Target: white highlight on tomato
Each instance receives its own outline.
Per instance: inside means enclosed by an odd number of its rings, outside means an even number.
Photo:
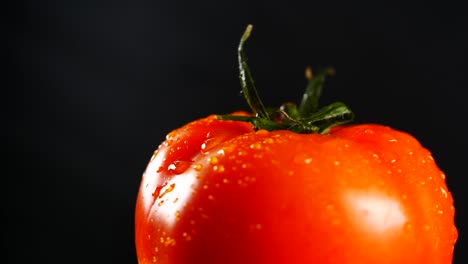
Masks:
[[[351,219],[356,222],[355,225],[360,226],[367,232],[381,233],[403,228],[407,220],[407,218],[398,199],[384,194],[372,191],[351,191],[344,196],[347,209]]]

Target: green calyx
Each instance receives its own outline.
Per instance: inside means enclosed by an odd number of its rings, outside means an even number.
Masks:
[[[244,97],[255,115],[251,116],[218,115],[216,118],[220,120],[226,120],[250,122],[256,130],[263,129],[270,131],[277,130],[289,130],[298,133],[318,133],[323,134],[328,132],[331,127],[351,122],[354,118],[354,114],[344,103],[336,102],[324,107],[320,108],[318,103],[326,76],[334,74],[334,70],[329,68],[326,69],[313,76],[310,68],[306,68],[306,77],[308,81],[305,92],[299,106],[293,103],[286,103],[275,109],[265,107],[258,94],[249,68],[244,50],[244,45],[251,33],[252,29],[252,25],[248,25],[243,35],[242,35],[238,49],[238,59],[241,85]]]

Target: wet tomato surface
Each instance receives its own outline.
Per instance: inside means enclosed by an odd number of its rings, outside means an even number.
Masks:
[[[410,135],[381,125],[369,124],[338,126],[323,134],[300,134],[284,130],[268,132],[262,129],[255,131],[249,123],[219,120],[212,116],[192,122],[171,132],[155,152],[148,165],[142,179],[136,206],[136,245],[139,263],[364,263],[451,263],[457,231],[454,225],[454,210],[452,197],[445,183],[445,175],[437,166],[429,151]]]

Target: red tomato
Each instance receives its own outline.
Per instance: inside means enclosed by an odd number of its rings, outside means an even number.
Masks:
[[[217,120],[212,116],[187,125],[170,133],[151,159],[142,180],[136,211],[136,244],[139,263],[358,263],[451,263],[454,244],[457,238],[452,197],[445,183],[445,176],[438,168],[430,153],[409,135],[384,126],[368,124],[337,127],[327,134],[299,134],[287,131],[255,131],[248,123]]]
[[[142,179],[137,200],[135,216],[135,239],[139,264],[157,263],[172,264],[202,263],[206,264],[253,263],[411,263],[451,263],[457,232],[454,222],[453,199],[446,185],[444,173],[439,169],[430,152],[409,134],[376,124],[343,125],[355,116],[342,102],[318,109],[317,104],[325,74],[319,74],[316,79],[308,72],[309,83],[300,106],[289,103],[274,111],[264,107],[257,94],[246,63],[242,48],[251,31],[249,26],[240,41],[239,56],[241,82],[244,94],[255,115],[240,113],[228,116],[210,116],[190,123],[170,133],[151,158]]]

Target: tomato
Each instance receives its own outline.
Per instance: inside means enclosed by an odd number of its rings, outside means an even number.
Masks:
[[[140,263],[151,263],[156,260],[160,263],[354,263],[355,259],[362,263],[450,263],[456,235],[453,201],[445,183],[445,176],[438,168],[430,153],[408,134],[380,125],[356,125],[336,128],[326,135],[300,134],[287,131],[256,131],[247,123],[217,120],[213,116],[191,123],[169,134],[166,141],[159,147],[148,166],[141,185],[136,212],[136,242]]]
[[[340,119],[337,125],[331,126],[321,118],[319,125],[326,124],[320,133],[309,133],[315,126],[298,133],[294,124],[307,119],[294,114],[297,110],[290,108],[277,111],[283,118],[273,118],[266,109],[261,116],[261,102],[253,100],[255,116],[240,112],[221,118],[213,115],[189,123],[169,133],[152,157],[143,175],[137,199],[135,215],[135,240],[139,264],[156,263],[176,264],[181,263],[367,263],[451,263],[457,232],[454,222],[453,198],[445,183],[445,175],[438,167],[430,152],[408,133],[377,124],[342,124]],[[283,129],[284,123],[295,129]]]

